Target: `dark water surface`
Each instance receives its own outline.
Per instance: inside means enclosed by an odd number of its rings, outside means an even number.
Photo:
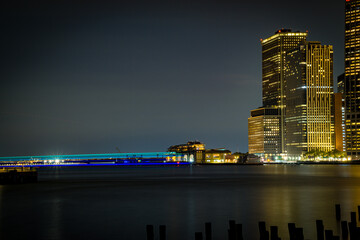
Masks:
[[[43,168],[39,170],[39,182],[34,184],[0,186],[0,239],[146,239],[145,225],[150,224],[156,225],[156,234],[160,224],[167,224],[167,240],[180,240],[194,239],[194,231],[204,231],[204,223],[210,221],[213,225],[213,239],[227,239],[227,227],[229,218],[243,224],[245,240],[254,240],[259,238],[257,225],[258,221],[267,221],[267,226],[278,225],[281,239],[289,239],[287,231],[287,222],[295,222],[300,227],[304,227],[305,239],[316,239],[315,219],[324,219],[325,229],[333,229],[337,235],[339,227],[335,219],[334,205],[340,202],[342,209],[342,219],[349,220],[351,211],[355,211],[360,203],[360,166],[352,165],[335,166],[331,165],[266,165],[262,166],[211,166],[157,167],[85,167]]]

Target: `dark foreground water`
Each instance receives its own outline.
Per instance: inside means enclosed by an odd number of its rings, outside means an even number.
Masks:
[[[300,227],[304,227],[305,239],[316,239],[315,219],[324,219],[325,229],[332,229],[337,233],[339,227],[335,219],[334,204],[340,203],[342,208],[342,219],[350,220],[350,211],[355,211],[360,203],[360,166],[298,165],[265,165],[263,166],[214,166],[158,167],[90,167],[44,168],[39,170],[39,182],[34,184],[0,186],[0,239],[134,239],[146,239],[145,224],[156,224],[156,234],[160,224],[167,224],[167,237],[171,240],[183,240],[194,239],[194,231],[204,231],[204,223],[210,221],[213,225],[213,239],[227,239],[227,227],[229,218],[243,224],[245,240],[259,239],[257,224],[261,220],[267,222],[267,226],[278,225],[281,239],[289,239],[287,231],[287,222],[294,222]]]

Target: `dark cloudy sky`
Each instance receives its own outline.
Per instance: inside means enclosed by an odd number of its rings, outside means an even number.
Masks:
[[[309,40],[315,40],[334,45],[335,77],[343,72],[343,26],[344,18],[343,1],[314,0],[292,1],[277,0],[239,1],[131,1],[82,1],[37,0],[31,1],[3,1],[0,5],[0,156],[17,155],[57,154],[116,152],[116,147],[125,152],[166,151],[167,146],[197,139],[204,142],[208,148],[224,147],[234,151],[247,152],[247,120],[250,110],[261,105],[261,47],[259,39],[269,37],[279,28],[290,28],[294,30],[309,31]]]

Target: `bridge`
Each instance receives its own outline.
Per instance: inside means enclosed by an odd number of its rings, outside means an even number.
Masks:
[[[11,167],[38,167],[61,166],[81,166],[112,165],[169,165],[192,164],[194,160],[193,156],[174,152],[145,152],[143,153],[116,153],[94,154],[57,155],[29,156],[0,157],[0,168]]]

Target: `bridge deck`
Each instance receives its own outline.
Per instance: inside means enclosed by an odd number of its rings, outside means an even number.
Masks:
[[[32,156],[22,156],[0,157],[0,166],[5,167],[24,166],[33,167],[61,165],[81,165],[85,164],[100,165],[98,164],[105,165],[113,164],[120,165],[138,165],[161,164],[189,164],[193,161],[185,155],[174,152],[145,152],[143,153],[116,153],[94,154],[85,154],[63,155],[54,155]]]

